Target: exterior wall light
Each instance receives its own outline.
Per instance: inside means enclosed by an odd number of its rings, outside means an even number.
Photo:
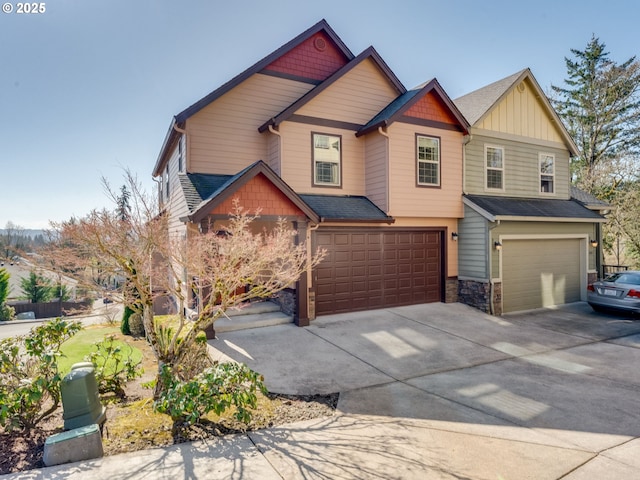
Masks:
[[[502,245],[499,241],[495,241],[494,243],[494,247],[497,251],[501,251],[502,247]]]
[[[592,239],[590,240],[590,244],[593,248],[597,248],[598,246],[598,241]]]
[[[457,241],[459,236],[457,232],[452,232],[451,235],[453,241]]]

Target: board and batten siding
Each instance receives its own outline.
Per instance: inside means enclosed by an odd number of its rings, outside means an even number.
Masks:
[[[463,214],[462,193],[462,133],[455,131],[395,122],[388,129],[390,141],[389,146],[389,214],[394,216],[437,217],[461,218]],[[417,186],[417,167],[416,134],[436,137],[440,137],[440,187]]]
[[[537,95],[536,90],[527,78],[508,93],[496,107],[484,118],[473,127],[502,133],[558,143],[563,143],[563,139],[558,130],[558,126],[550,114],[546,105]]]
[[[464,219],[459,220],[459,237],[458,241],[459,271],[459,276],[479,280],[485,280],[489,278],[487,257],[488,247],[488,223],[486,219],[465,204],[464,209]]]
[[[511,140],[473,134],[471,141],[465,146],[465,192],[471,194],[518,197],[569,199],[569,154],[568,150],[540,144],[525,143],[521,140]],[[487,190],[485,174],[485,146],[504,147],[504,191]],[[553,154],[555,158],[555,169],[554,194],[540,193],[539,153]]]
[[[298,115],[359,124],[365,124],[397,97],[398,93],[392,86],[373,61],[369,59],[363,61],[326,89],[295,112]]]
[[[311,89],[314,85],[262,74],[255,74],[186,120],[189,158],[187,168],[189,172],[224,174],[233,174],[256,161],[267,157],[267,135],[263,135],[258,132],[258,127],[266,121],[279,113]]]
[[[282,146],[282,178],[296,193],[305,193],[339,195],[365,195],[364,140],[355,136],[354,131],[342,129],[285,121],[280,126]],[[341,136],[341,187],[333,187],[313,186],[312,147],[312,132]]]
[[[367,197],[382,210],[386,213],[389,209],[388,200],[388,177],[389,173],[388,166],[387,138],[377,133],[371,133],[365,137],[365,192]]]

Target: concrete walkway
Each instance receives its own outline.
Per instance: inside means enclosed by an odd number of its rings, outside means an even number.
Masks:
[[[496,318],[460,304],[432,304],[322,317],[305,329],[287,325],[224,333],[210,343],[216,356],[241,361],[265,375],[267,386],[273,392],[302,394],[340,392],[338,415],[215,440],[179,445],[28,472],[3,478],[54,478],[154,479],[158,478],[303,479],[627,479],[640,478],[640,416],[638,405],[640,382],[640,321],[596,314],[582,303],[556,309]]]

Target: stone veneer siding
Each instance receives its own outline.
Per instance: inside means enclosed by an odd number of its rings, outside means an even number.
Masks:
[[[482,282],[473,280],[458,280],[458,293],[459,301],[487,313],[490,313],[490,305],[489,301],[490,293],[490,284],[486,282]]]
[[[275,303],[280,306],[281,311],[287,315],[295,316],[296,304],[295,290],[291,289],[286,289],[277,293],[273,296],[271,300]]]
[[[446,284],[445,301],[447,303],[453,303],[458,302],[459,296],[459,288],[458,281],[457,277],[451,277],[446,280]]]

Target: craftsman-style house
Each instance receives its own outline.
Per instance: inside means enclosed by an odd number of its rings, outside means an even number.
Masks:
[[[282,217],[291,223],[311,248],[324,247],[328,254],[319,266],[299,281],[290,292],[296,324],[305,325],[317,315],[439,301],[458,301],[459,276],[464,279],[461,298],[484,309],[496,299],[487,295],[480,301],[468,291],[496,291],[512,246],[525,234],[552,252],[565,238],[575,240],[581,256],[576,261],[581,289],[595,257],[587,241],[597,237],[599,216],[569,198],[568,159],[575,148],[549,106],[538,98],[537,104],[555,125],[556,137],[532,140],[547,147],[538,149],[533,170],[515,174],[521,168],[512,156],[520,139],[531,144],[528,131],[523,135],[491,130],[489,114],[470,115],[463,97],[456,105],[435,79],[408,91],[372,46],[354,56],[324,19],[183,111],[173,118],[152,174],[161,179],[160,202],[174,232],[189,235],[224,224],[236,197],[244,208],[261,209],[261,220],[267,223]],[[552,200],[581,210],[566,212],[572,221],[562,217],[564,230],[548,226],[559,221],[547,214],[535,214],[536,222],[517,218],[499,208],[516,208],[508,199],[525,193],[535,200]],[[497,151],[502,155],[503,167],[484,168],[484,154],[496,159]],[[528,70],[514,88],[538,89]],[[524,183],[547,182],[538,190],[522,190]],[[497,257],[491,247],[494,239],[505,247]],[[498,97],[487,108],[502,111]],[[548,173],[546,157],[551,158],[553,174]],[[473,267],[478,255],[485,269]],[[484,241],[472,240],[484,232]],[[489,203],[501,199],[499,207]]]
[[[577,155],[577,148],[529,69],[526,69],[459,98],[454,101],[471,124],[470,133],[465,142],[464,216],[459,225],[459,284],[461,301],[497,314],[520,311],[585,300],[587,283],[596,279],[601,255],[601,223],[605,220],[598,212],[608,206],[591,202],[570,186],[570,157]]]

